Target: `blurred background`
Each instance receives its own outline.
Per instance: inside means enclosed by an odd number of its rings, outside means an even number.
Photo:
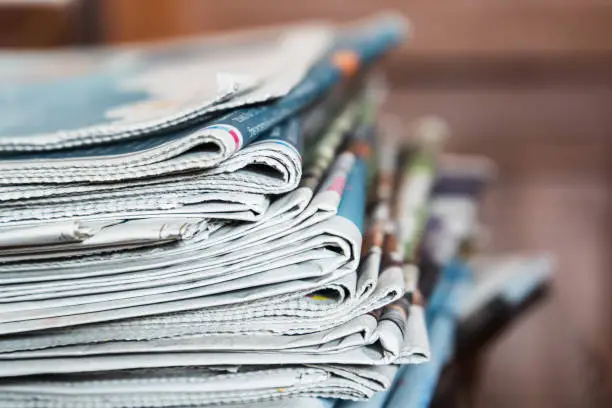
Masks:
[[[479,357],[474,393],[476,407],[611,407],[608,393],[612,387],[612,275],[610,271],[611,228],[612,124],[612,0],[447,0],[442,3],[423,0],[76,0],[35,1],[0,0],[0,47],[37,48],[146,41],[318,18],[348,21],[382,10],[397,10],[411,19],[415,37],[385,62],[392,90],[386,110],[407,119],[434,112],[448,120],[454,133],[450,145],[451,151],[486,154],[499,164],[499,179],[485,198],[484,219],[493,232],[489,251],[516,250],[545,250],[556,254],[558,262],[552,294],[546,303],[532,311]]]

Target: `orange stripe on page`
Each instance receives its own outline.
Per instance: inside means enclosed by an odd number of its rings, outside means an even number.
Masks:
[[[333,54],[332,59],[332,63],[341,71],[343,75],[349,77],[353,75],[358,71],[360,64],[359,56],[353,51],[347,50],[339,50]]]

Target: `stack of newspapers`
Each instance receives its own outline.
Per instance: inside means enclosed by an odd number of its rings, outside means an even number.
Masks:
[[[379,125],[385,90],[379,75],[379,61],[406,38],[405,21],[394,16],[382,16],[343,27],[317,22],[137,47],[10,54],[0,54],[0,381],[0,406],[14,408],[45,407],[196,407],[212,405],[278,407],[339,406],[385,394],[401,366],[427,363],[431,356],[425,307],[441,272],[459,258],[477,223],[477,197],[486,182],[487,163],[440,155],[448,130],[443,121],[428,117],[400,130]]]
[[[426,362],[430,354],[421,307],[411,302],[415,269],[412,258],[433,176],[432,170],[440,129],[435,123],[423,126],[405,157],[397,158],[394,148],[380,161],[373,152],[381,93],[374,77],[377,62],[406,36],[402,19],[383,17],[342,28],[321,24],[308,24],[148,47],[51,54],[4,55],[1,91],[0,153],[0,405],[9,407],[170,407],[259,402],[295,396],[321,396],[363,400],[388,387],[398,364]],[[377,185],[367,209],[369,185]]]

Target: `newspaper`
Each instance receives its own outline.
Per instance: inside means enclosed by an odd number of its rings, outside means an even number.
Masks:
[[[6,352],[28,349],[37,349],[74,344],[130,340],[145,340],[161,338],[174,338],[181,336],[240,334],[247,334],[256,336],[274,334],[301,334],[332,329],[348,321],[355,332],[371,333],[373,323],[375,328],[378,321],[370,316],[360,316],[399,297],[399,286],[391,294],[384,276],[370,296],[355,302],[347,302],[334,309],[329,307],[317,309],[312,308],[317,304],[300,292],[289,299],[274,298],[267,302],[250,302],[235,308],[212,308],[177,314],[156,316],[128,320],[91,326],[75,327],[68,330],[47,331],[12,337],[3,341],[1,351]],[[401,284],[401,279],[396,279],[396,284]],[[304,305],[310,307],[309,312]]]
[[[350,53],[356,64],[368,64],[379,57],[400,40],[401,28],[385,19],[379,19],[342,35],[342,31],[328,53],[315,63],[314,58],[300,47],[290,46],[291,52],[306,56],[309,63],[305,68],[309,68],[303,79],[281,98],[274,102],[234,110],[197,128],[154,134],[149,137],[127,141],[102,144],[98,146],[37,153],[13,153],[0,162],[1,173],[0,182],[4,184],[19,184],[48,182],[53,183],[83,181],[112,181],[145,177],[154,175],[213,167],[288,118],[295,115],[321,97],[347,75],[352,74],[339,61],[339,56]],[[188,84],[180,74],[174,74],[170,85],[177,82]],[[261,64],[255,64],[253,68],[260,66],[276,66],[273,61]],[[49,175],[48,170],[64,170],[58,174]],[[163,83],[154,74],[152,84]],[[36,136],[21,136],[27,140],[36,140]],[[18,127],[17,132],[28,133]],[[79,131],[83,134],[89,133],[86,129]]]
[[[151,47],[123,47],[96,51],[70,52],[60,51],[58,55],[37,56],[42,64],[37,64],[36,57],[23,57],[15,62],[21,71],[35,64],[37,76],[46,76],[45,80],[26,86],[19,80],[2,84],[3,110],[0,151],[34,151],[80,147],[124,140],[136,140],[142,135],[178,128],[202,120],[214,112],[262,102],[285,95],[301,80],[311,66],[333,42],[333,28],[323,23],[247,33],[243,36],[177,42]],[[51,74],[69,66],[64,72],[74,73],[73,61],[82,68],[73,77],[58,77]],[[213,136],[210,141],[221,148],[233,146]],[[27,110],[15,111],[16,107],[28,106]],[[46,95],[63,95],[51,99]],[[130,161],[130,156],[118,159]],[[26,82],[31,83],[31,74]],[[27,112],[27,118],[20,112]]]
[[[52,406],[81,407],[98,406],[101,402],[108,406],[153,407],[198,406],[222,404],[247,404],[260,403],[264,406],[281,407],[309,406],[300,404],[296,400],[272,401],[297,396],[321,395],[330,397],[357,398],[366,398],[389,385],[395,371],[393,367],[378,367],[372,368],[356,366],[320,365],[314,366],[291,365],[281,368],[242,367],[230,372],[207,368],[139,370],[126,371],[111,378],[105,373],[54,376],[48,379],[23,381],[0,387],[0,402],[16,407],[25,407],[34,402],[41,407]]]
[[[465,321],[495,299],[499,298],[508,305],[518,306],[539,286],[551,279],[554,262],[550,255],[527,254],[512,254],[477,256],[471,260],[470,265],[475,272],[475,286],[467,300],[462,303],[460,311],[460,320]]]
[[[5,201],[1,204],[3,209],[0,221],[5,223],[28,222],[77,216],[81,219],[97,219],[103,217],[145,217],[166,216],[171,213],[200,215],[208,218],[253,220],[264,213],[270,200],[263,194],[281,194],[296,188],[301,177],[301,159],[300,150],[301,138],[299,120],[292,120],[274,130],[268,135],[219,166],[196,175],[186,174],[147,180],[141,183],[121,183],[99,186],[91,185],[60,187],[42,187],[35,192],[38,197],[23,197],[23,192],[14,192],[22,197],[16,200]],[[253,214],[240,216],[240,212]]]

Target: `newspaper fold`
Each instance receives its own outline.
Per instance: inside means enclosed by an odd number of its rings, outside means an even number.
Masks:
[[[262,30],[221,38],[191,40],[146,47],[125,47],[70,53],[70,58],[88,59],[78,77],[65,78],[54,76],[51,71],[64,64],[65,50],[55,55],[49,53],[40,58],[46,63],[36,64],[36,77],[48,75],[46,80],[24,85],[21,81],[5,82],[2,87],[3,100],[0,151],[9,152],[48,151],[60,149],[71,149],[82,154],[48,153],[5,154],[11,163],[4,169],[29,165],[21,160],[39,158],[41,166],[54,167],[127,165],[156,160],[173,149],[181,150],[176,141],[163,147],[155,137],[149,141],[141,137],[175,129],[199,122],[216,112],[267,101],[285,95],[300,82],[317,59],[326,52],[333,40],[333,28],[321,23],[270,30]],[[213,163],[229,156],[237,148],[232,137],[227,141],[224,132],[181,142],[182,150],[188,144],[207,143],[210,155],[203,157]],[[112,142],[121,142],[122,150],[97,148]],[[27,119],[13,108],[28,105]],[[86,156],[98,157],[97,163],[87,161]],[[22,58],[19,62],[26,64],[33,59]],[[46,95],[63,95],[51,99]]]

